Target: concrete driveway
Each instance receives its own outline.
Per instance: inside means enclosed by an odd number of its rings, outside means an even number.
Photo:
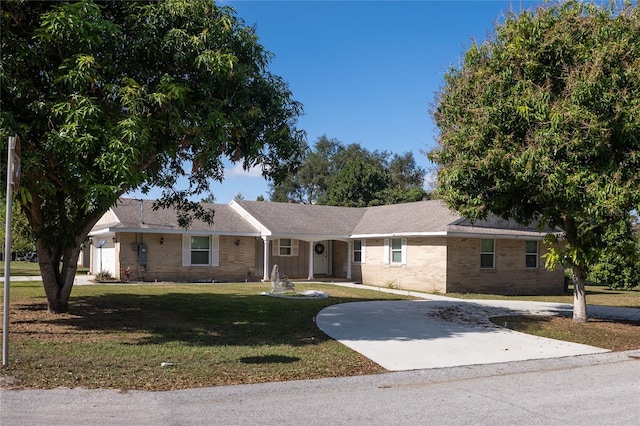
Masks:
[[[550,315],[571,314],[572,305],[517,301],[469,301],[437,296],[433,296],[434,300],[388,301],[361,302],[332,305],[322,310],[316,318],[317,325],[323,332],[389,370],[395,371],[447,367],[594,354],[609,351],[601,348],[533,336],[513,331],[491,323],[488,318],[497,316],[529,314]],[[610,308],[589,306],[589,315],[593,317],[640,319],[640,310],[627,308]]]

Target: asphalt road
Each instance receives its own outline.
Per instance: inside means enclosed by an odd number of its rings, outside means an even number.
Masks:
[[[395,372],[382,375],[208,388],[166,392],[152,392],[112,390],[58,389],[52,390],[0,390],[0,425],[309,425],[613,425],[640,425],[640,350],[571,357],[458,367]]]

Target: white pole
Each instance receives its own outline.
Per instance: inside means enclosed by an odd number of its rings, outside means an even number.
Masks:
[[[314,277],[314,241],[310,241],[309,244],[308,268],[308,280],[312,280]]]
[[[350,280],[352,279],[352,251],[353,243],[350,239],[347,244],[347,274],[346,278]]]
[[[265,235],[266,236],[262,236],[263,240],[263,281],[268,283],[269,279],[269,267],[270,269],[269,260],[269,241],[267,236]]]
[[[13,193],[12,188],[12,171],[13,153],[15,146],[15,137],[9,137],[8,155],[7,164],[6,206],[5,242],[5,248],[4,252],[5,256],[4,272],[3,327],[3,366],[7,368],[9,363],[8,353],[9,349],[8,345],[9,327],[9,297],[11,253],[11,246],[12,198]]]

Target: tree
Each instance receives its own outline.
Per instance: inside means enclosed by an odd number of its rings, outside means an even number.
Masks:
[[[390,180],[389,187],[383,190],[379,195],[381,199],[381,204],[395,204],[409,202],[418,201],[428,198],[428,193],[423,189],[426,172],[424,168],[418,166],[412,152],[407,152],[401,155],[393,154],[392,158],[388,163],[387,170]]]
[[[19,199],[33,232],[50,312],[66,312],[81,244],[94,224],[122,194],[138,189],[163,188],[162,198],[155,207],[176,206],[183,227],[195,216],[212,221],[212,214],[187,198],[207,191],[210,179],[223,180],[223,157],[249,168],[261,164],[264,176],[278,181],[298,164],[305,135],[294,127],[303,107],[292,99],[286,82],[266,69],[272,57],[258,42],[254,29],[245,25],[230,8],[220,7],[209,0],[202,0],[35,2],[9,0],[2,2],[0,138],[5,147],[8,135],[19,134],[22,144],[22,175]],[[185,175],[188,179],[187,188],[176,188],[177,179]]]
[[[424,184],[424,180],[426,172],[424,168],[418,166],[412,152],[407,152],[402,155],[394,154],[388,165],[388,170],[391,180],[391,186],[401,190],[412,188],[422,188]]]
[[[327,198],[328,192],[345,191],[355,192],[359,189],[355,187],[349,189],[344,187],[346,181],[336,182],[339,174],[353,163],[357,161],[367,164],[376,169],[379,173],[387,175],[385,179],[386,185],[374,196],[368,198],[375,204],[388,204],[421,200],[427,195],[422,188],[425,170],[416,164],[412,153],[406,153],[402,155],[394,154],[390,161],[391,154],[386,151],[369,151],[358,144],[345,145],[337,139],[330,139],[324,134],[316,142],[313,147],[306,150],[303,161],[296,173],[290,174],[282,183],[272,186],[271,195],[271,200],[281,202],[292,201],[300,203],[315,204],[341,203],[343,200],[332,198],[331,202]],[[330,189],[337,184],[342,187]]]
[[[375,203],[369,205],[378,205],[382,204],[385,205],[421,201],[421,200],[430,199],[430,195],[422,188],[418,187],[412,187],[404,189],[400,189],[393,187],[389,187],[380,191],[377,195]]]
[[[214,203],[216,202],[216,198],[214,194],[211,192],[209,192],[206,196],[201,199],[201,203]]]
[[[563,231],[562,245],[554,245],[546,257],[549,267],[563,261],[572,268],[574,276],[574,321],[587,322],[585,278],[599,251],[598,245],[611,225],[627,218],[640,200],[640,92],[640,14],[636,7],[615,2],[606,7],[579,1],[567,1],[539,6],[535,11],[509,12],[503,23],[495,26],[493,36],[482,44],[472,43],[459,66],[448,71],[432,112],[439,131],[437,147],[428,157],[439,165],[438,180],[440,193],[450,206],[471,219],[486,217],[490,212],[525,223],[537,222]]]
[[[276,185],[272,185],[270,197],[272,201],[283,202],[293,201],[297,203],[312,204],[316,204],[322,200],[330,183],[335,176],[332,160],[336,153],[344,149],[342,143],[336,139],[329,139],[326,135],[322,135],[315,143],[313,149],[307,148],[304,153],[304,157],[300,166],[296,172],[291,174],[280,183]]]
[[[326,197],[326,204],[331,205],[353,207],[363,207],[371,205],[383,204],[379,199],[379,193],[388,187],[388,176],[374,164],[367,162],[361,158],[357,158],[349,163],[338,173],[335,180],[328,190]]]

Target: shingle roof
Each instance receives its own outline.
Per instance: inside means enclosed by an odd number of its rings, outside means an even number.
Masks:
[[[548,231],[538,232],[535,225],[523,226],[494,217],[472,223],[447,207],[443,201],[435,200],[361,208],[237,200],[231,204],[206,204],[202,206],[215,210],[214,223],[210,225],[195,219],[189,229],[192,232],[204,231],[221,234],[260,235],[260,226],[274,236],[288,235],[303,239],[307,237],[311,239],[318,237],[339,239],[357,237],[391,235],[464,234],[519,236],[539,237]],[[114,230],[143,231],[185,232],[178,224],[176,211],[172,209],[153,210],[153,200],[121,198],[112,209],[117,221],[110,217],[94,226],[94,231],[109,229]],[[244,213],[256,220],[257,224],[245,219]]]
[[[184,232],[184,229],[179,226],[176,211],[172,209],[153,209],[153,200],[145,200],[122,198],[111,208],[118,220],[117,224],[97,226],[93,229],[97,230],[102,228],[125,229],[156,230]],[[214,209],[214,221],[212,225],[199,220],[194,220],[189,228],[190,231],[204,231],[218,233],[241,234],[258,234],[258,230],[245,220],[232,208],[226,204],[213,204],[205,203],[202,207]]]
[[[347,207],[285,203],[250,201],[234,201],[274,234],[307,235],[332,235],[348,237],[365,213],[365,209]]]
[[[449,209],[441,200],[429,200],[416,202],[370,207],[366,208],[362,219],[353,230],[352,234],[356,235],[430,233],[447,231],[447,225],[461,219],[460,215]]]

